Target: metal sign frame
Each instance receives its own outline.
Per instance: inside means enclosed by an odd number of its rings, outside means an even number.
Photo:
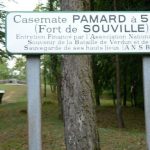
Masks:
[[[118,54],[137,53],[141,54],[143,53],[150,54],[150,12],[144,11],[92,11],[69,11],[60,11],[58,12],[14,12],[8,13],[6,23],[6,43],[7,49],[9,53],[18,54],[31,54],[29,55],[38,54],[75,54],[96,54],[101,53],[108,54]]]

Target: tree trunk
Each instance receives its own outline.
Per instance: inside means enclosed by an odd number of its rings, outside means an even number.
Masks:
[[[113,101],[114,106],[116,106],[116,94],[114,88],[114,81],[112,79],[111,84],[111,88]]]
[[[124,80],[124,88],[123,86],[124,93],[123,102],[123,106],[126,106],[127,98],[127,93],[126,82]]]
[[[62,80],[62,89],[64,117],[65,131],[65,141],[67,149],[68,150],[100,150],[99,143],[99,138],[97,129],[96,124],[96,120],[93,101],[94,97],[93,88],[91,64],[91,57],[86,55],[75,56],[71,55],[73,56],[64,56],[62,64],[63,65]]]
[[[135,106],[134,103],[133,88],[134,88],[133,83],[133,70],[131,70],[130,75],[130,81],[131,79],[130,84],[130,89],[131,103],[131,107],[134,107]]]
[[[123,106],[126,106],[127,98],[127,68],[128,67],[124,66],[124,73],[123,78],[124,80],[123,83],[124,81],[123,86],[123,96],[124,94],[123,99]]]
[[[70,56],[65,55],[62,60],[62,88],[61,90],[62,92],[64,116],[65,138],[66,148],[68,150],[100,150],[99,136],[96,124],[96,118],[94,106],[94,97],[93,92],[94,88],[92,78],[91,60],[91,56],[87,55],[68,55]],[[90,10],[90,0],[61,0],[62,4],[62,10]]]
[[[96,106],[100,106],[100,96],[99,91],[98,89],[95,93],[96,97],[95,95],[96,99]]]
[[[118,126],[119,128],[123,128],[124,127],[124,123],[122,109],[122,104],[121,99],[120,88],[121,90],[120,85],[120,72],[119,61],[119,57],[120,56],[116,55],[116,77],[117,91],[117,102],[116,109],[118,122]]]
[[[113,0],[113,5],[115,12],[117,9],[117,0]]]
[[[58,75],[57,78],[57,92],[58,106],[58,116],[60,120],[63,120],[63,104],[62,100],[63,98],[61,96],[61,75]]]
[[[96,106],[100,106],[100,84],[99,86],[100,82],[99,84],[99,78],[98,69],[99,69],[97,65],[96,64],[95,59],[95,55],[93,55],[92,58],[92,72],[93,78],[94,88],[95,94]]]
[[[47,95],[47,86],[46,73],[47,75],[46,68],[46,64],[44,64],[44,66],[43,70],[44,68],[43,72],[43,76],[44,88],[44,92],[43,96],[46,97]]]
[[[121,91],[120,80],[120,68],[119,57],[120,56],[116,55],[116,86],[117,90],[116,91],[117,99],[115,100],[117,100],[116,104],[117,102],[116,109],[117,116],[118,122],[118,127],[120,128],[124,128],[124,124],[123,115],[122,108],[121,97],[121,93],[120,89]],[[113,4],[115,12],[117,9],[117,0],[113,0]]]

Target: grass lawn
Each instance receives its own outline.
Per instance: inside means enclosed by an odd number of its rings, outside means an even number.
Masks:
[[[101,145],[102,150],[146,150],[145,138],[144,119],[144,113],[141,109],[128,107],[124,109],[124,117],[126,128],[124,129],[118,129],[116,121],[115,111],[114,107],[110,106],[111,105],[106,106],[106,101],[102,101],[102,107],[96,109],[97,114],[98,126],[100,135]],[[26,112],[27,108],[26,95],[26,86],[6,85],[0,85],[0,89],[5,89],[6,93],[3,99],[3,104],[0,105],[0,150],[27,150],[28,148],[27,118],[27,114]],[[46,103],[43,102],[42,109],[42,130],[43,150],[65,150],[64,139],[63,126],[63,122],[58,119],[58,110],[56,98],[55,94],[48,94],[47,98],[42,101],[49,101]]]

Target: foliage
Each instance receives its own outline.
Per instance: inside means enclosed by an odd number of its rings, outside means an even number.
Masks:
[[[8,69],[6,59],[3,58],[3,61],[1,61],[0,66],[0,78],[1,80],[8,79],[10,76],[10,70]]]
[[[46,77],[47,82],[48,80],[49,85],[56,85],[57,83],[57,79],[60,74],[60,64],[61,56],[59,55],[43,55],[42,60],[41,58],[42,66],[42,71]]]
[[[111,10],[112,10],[112,6],[113,2],[112,0],[96,0],[91,2],[92,8],[92,10],[97,11],[101,11],[104,10],[102,11],[108,10],[106,11]]]
[[[5,41],[5,22],[7,11],[5,11],[5,5],[3,4],[3,0],[0,0],[0,61],[4,58],[2,57],[9,58],[10,56],[6,50]],[[11,2],[18,3],[14,0],[9,0],[7,1],[13,1]]]
[[[133,0],[120,0],[122,1],[117,1],[116,8],[117,6],[117,10],[125,11],[129,10],[127,11],[136,10],[143,10],[147,9],[147,4],[150,5],[148,1],[146,4],[144,0],[143,1]],[[103,11],[109,11],[114,10],[113,5],[113,0],[95,0],[91,2],[92,4],[92,10]]]
[[[135,93],[134,103],[133,107],[139,105],[143,107],[143,92],[142,87],[143,89],[142,68],[142,56],[136,55],[119,55],[120,61],[120,66],[121,86],[121,95],[122,99],[127,100],[131,100],[132,98],[131,88],[135,82],[135,89],[134,93]],[[100,96],[101,98],[101,95],[104,90],[108,90],[112,91],[113,100],[114,98],[115,100],[116,95],[115,70],[115,60],[113,55],[93,55],[93,78],[95,87],[96,99],[96,103]],[[122,10],[126,11],[135,10],[143,10],[147,9],[149,1],[149,0],[144,1],[132,0],[124,0],[120,1],[117,1],[117,10]],[[95,1],[91,1],[92,6],[91,10],[106,11],[114,10],[113,5],[113,1],[111,0],[93,0]],[[100,95],[99,97],[98,97],[99,93]]]
[[[0,60],[2,60],[2,57],[8,57],[8,56],[5,50],[5,20],[6,12],[2,10],[0,10],[0,48],[1,46],[0,51]]]
[[[43,3],[37,4],[37,5],[35,9],[35,11],[50,11],[59,10],[60,8],[60,0],[48,0],[47,5],[46,3],[46,7]]]
[[[55,85],[55,87],[58,83],[59,78],[58,80],[59,76],[60,78],[60,63],[61,57],[62,56],[54,54],[56,55],[44,55],[41,60],[42,64],[42,69],[43,77],[45,84],[46,84],[48,80],[49,85]],[[60,1],[58,0],[48,0],[48,2],[46,6],[45,6],[42,4],[39,5],[39,9],[37,6],[37,10],[46,11],[52,11],[59,10],[60,6]]]
[[[110,55],[92,55],[92,62],[93,74],[93,78],[95,90],[96,97],[96,101],[97,105],[99,102],[98,102],[100,97],[97,95],[101,94],[100,95],[102,94],[104,90],[112,89],[112,86],[114,86],[115,74],[115,67],[113,62],[114,58],[114,56]]]
[[[12,76],[20,80],[25,80],[26,74],[26,67],[25,63],[26,65],[26,61],[25,57],[17,57],[16,60],[15,65],[12,70]]]
[[[136,0],[125,0],[121,1],[118,1],[117,4],[117,10],[123,10],[128,11],[135,10],[133,11],[139,10],[137,11],[141,10],[145,10],[144,1],[145,0],[140,1]]]
[[[47,7],[45,6],[43,5],[45,4],[40,3],[42,4],[37,4],[36,9],[35,7],[34,11],[47,11]]]
[[[58,10],[60,9],[60,0],[48,0],[47,7],[49,11]]]

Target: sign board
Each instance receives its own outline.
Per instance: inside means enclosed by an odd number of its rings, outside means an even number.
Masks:
[[[150,12],[65,12],[61,11],[59,12],[49,12],[45,13],[41,12],[12,12],[7,15],[6,23],[7,35],[6,39],[7,43],[7,49],[10,53],[19,54],[32,54],[55,53],[62,53],[66,54],[71,53],[131,53],[150,53]]]

